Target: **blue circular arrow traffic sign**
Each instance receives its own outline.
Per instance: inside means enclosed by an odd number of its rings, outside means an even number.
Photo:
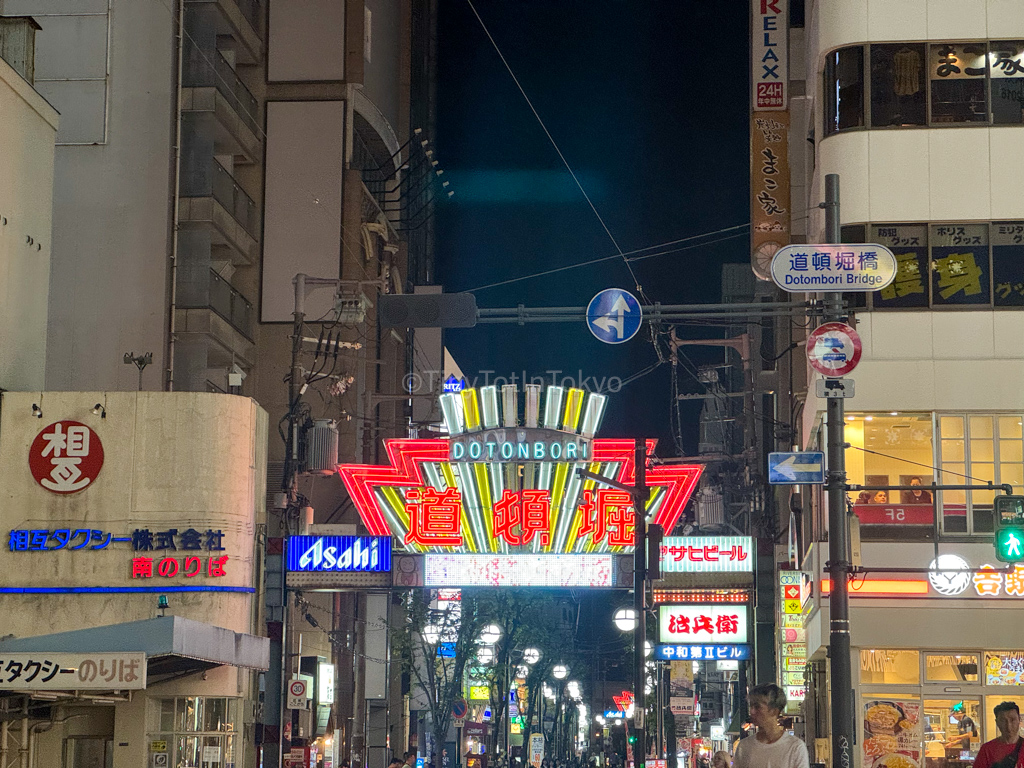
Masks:
[[[618,344],[630,340],[639,330],[643,319],[641,306],[636,297],[626,291],[616,288],[610,288],[602,291],[593,297],[587,308],[587,324],[592,334],[600,341],[610,344]]]

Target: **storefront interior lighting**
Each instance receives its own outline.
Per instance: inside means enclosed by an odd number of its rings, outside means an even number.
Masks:
[[[699,590],[669,589],[652,589],[653,603],[712,603],[745,604],[750,600],[747,590]]]
[[[925,580],[914,580],[858,579],[850,582],[850,595],[927,595],[929,591],[929,582]],[[831,593],[831,579],[821,579],[821,588],[823,596]]]

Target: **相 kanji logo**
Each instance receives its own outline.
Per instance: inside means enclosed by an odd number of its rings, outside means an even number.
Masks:
[[[63,494],[75,493],[85,488],[95,480],[102,468],[104,456],[102,444],[97,434],[88,426],[75,421],[58,421],[44,428],[32,442],[29,452],[29,464],[32,475],[41,486],[53,492]]]

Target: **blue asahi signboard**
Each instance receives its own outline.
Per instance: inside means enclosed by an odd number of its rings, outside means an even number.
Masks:
[[[387,572],[391,570],[391,538],[374,536],[298,535],[289,537],[287,553],[287,571],[292,572]]]

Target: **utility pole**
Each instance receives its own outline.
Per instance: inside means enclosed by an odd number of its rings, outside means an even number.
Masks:
[[[636,738],[634,749],[634,765],[638,768],[643,768],[646,754],[646,741],[644,720],[645,702],[646,581],[646,504],[651,495],[646,483],[646,439],[636,437],[634,451],[635,480],[631,492],[633,501],[635,537],[634,566],[634,607],[637,623],[634,640],[634,731]]]
[[[827,466],[826,489],[828,501],[829,536],[829,559],[828,568],[832,585],[829,604],[830,611],[831,714],[832,736],[832,768],[850,768],[853,764],[852,747],[855,732],[854,728],[849,609],[849,576],[851,565],[848,558],[848,528],[846,494],[844,398],[828,397],[827,402]],[[825,177],[825,225],[826,243],[840,244],[840,208],[839,175],[828,173]],[[842,293],[828,292],[825,301],[825,322],[843,321]]]
[[[604,485],[624,491],[631,495],[634,512],[634,610],[637,623],[634,632],[634,665],[633,686],[634,708],[634,734],[636,741],[634,748],[634,768],[643,768],[646,754],[646,742],[644,722],[645,680],[646,600],[646,575],[647,571],[646,548],[647,539],[646,522],[646,507],[651,494],[646,482],[646,439],[637,437],[634,443],[634,484],[630,486],[584,469],[577,469],[577,476],[594,480]]]

